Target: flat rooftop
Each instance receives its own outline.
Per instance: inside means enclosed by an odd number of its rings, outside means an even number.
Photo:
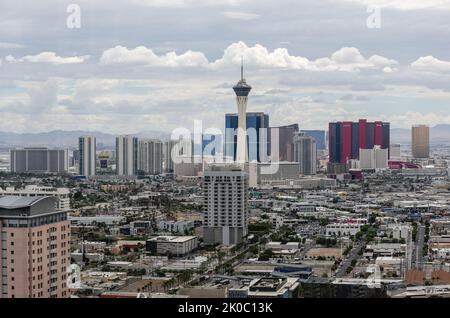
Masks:
[[[281,285],[285,283],[287,280],[279,278],[261,278],[251,286],[253,288],[257,290],[260,289],[271,290],[275,290],[279,289]]]
[[[149,239],[148,241],[164,242],[177,243],[181,243],[198,238],[195,236],[159,236]]]

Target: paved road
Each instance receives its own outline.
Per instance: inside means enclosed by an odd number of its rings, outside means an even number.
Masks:
[[[361,242],[359,242],[354,245],[352,249],[347,256],[345,260],[343,260],[340,267],[335,274],[336,278],[341,278],[347,275],[347,268],[351,266],[351,264],[352,260],[356,259],[359,257],[358,253],[361,249],[362,247],[366,245],[365,241]]]
[[[412,258],[413,267],[419,267],[422,262],[423,258],[423,248],[425,232],[425,228],[424,226],[419,224],[418,226],[417,224],[417,237],[415,243],[414,241],[414,246]]]
[[[413,252],[413,263],[414,267],[419,268],[421,265],[423,261],[423,252],[424,240],[425,228],[424,226],[419,224],[418,227],[417,236],[417,240],[414,251]]]
[[[309,242],[303,245],[303,250],[298,253],[297,258],[298,256],[300,260],[303,260],[305,257],[308,251],[314,246],[315,246],[315,240],[311,241],[313,242]]]

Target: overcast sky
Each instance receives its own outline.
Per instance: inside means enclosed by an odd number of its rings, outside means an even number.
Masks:
[[[18,132],[39,132],[57,129],[72,130],[94,130],[112,133],[134,133],[147,130],[170,131],[177,127],[193,128],[193,120],[203,120],[203,128],[214,127],[223,128],[224,113],[237,111],[232,87],[239,78],[239,66],[242,55],[245,61],[245,77],[253,89],[250,95],[248,111],[266,111],[270,116],[271,126],[298,123],[305,129],[326,129],[328,121],[366,119],[390,121],[393,127],[408,127],[414,124],[450,124],[450,0],[160,0],[41,0],[37,1],[0,0],[0,91],[1,131]],[[67,8],[73,2],[81,8],[81,28],[67,28]],[[366,23],[372,13],[367,10],[372,5],[380,6],[381,28],[369,28]]]

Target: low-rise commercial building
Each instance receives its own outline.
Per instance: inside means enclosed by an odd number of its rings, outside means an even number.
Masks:
[[[349,236],[353,236],[360,231],[362,224],[358,223],[331,223],[333,224],[328,224],[326,227],[326,235],[327,237],[331,237],[338,236],[336,237]]]
[[[299,189],[322,189],[335,188],[337,183],[335,179],[315,177],[304,177],[306,178],[292,179],[294,178],[288,179],[269,179],[261,180],[260,188],[274,188]]]
[[[228,297],[231,298],[297,298],[300,284],[298,278],[288,278],[266,277],[253,279],[248,285],[244,285],[240,287],[234,288],[230,288],[228,292]]]
[[[146,245],[146,251],[153,254],[160,254],[183,255],[187,254],[197,248],[198,244],[198,238],[195,236],[160,236],[147,240]]]
[[[109,226],[119,224],[125,220],[125,218],[121,216],[99,215],[95,216],[89,217],[81,217],[69,216],[69,219],[72,225],[77,226],[89,226],[93,225],[104,224]]]
[[[160,221],[158,224],[158,230],[163,231],[167,231],[169,232],[183,234],[192,229],[196,226],[194,221]]]

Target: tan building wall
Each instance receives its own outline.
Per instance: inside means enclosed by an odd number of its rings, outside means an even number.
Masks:
[[[412,129],[412,154],[414,158],[428,158],[429,156],[430,149],[429,142],[430,135],[429,134],[429,127],[424,125],[419,125],[421,126],[413,126]]]
[[[69,297],[69,292],[67,286],[67,267],[70,266],[70,222],[66,221],[28,228],[22,228],[2,227],[0,222],[0,227],[2,250],[2,257],[0,260],[2,267],[6,264],[7,274],[5,282],[2,274],[0,279],[1,287],[5,283],[7,284],[7,294],[5,295],[2,289],[0,293],[0,298],[46,298],[55,297],[60,298]]]

